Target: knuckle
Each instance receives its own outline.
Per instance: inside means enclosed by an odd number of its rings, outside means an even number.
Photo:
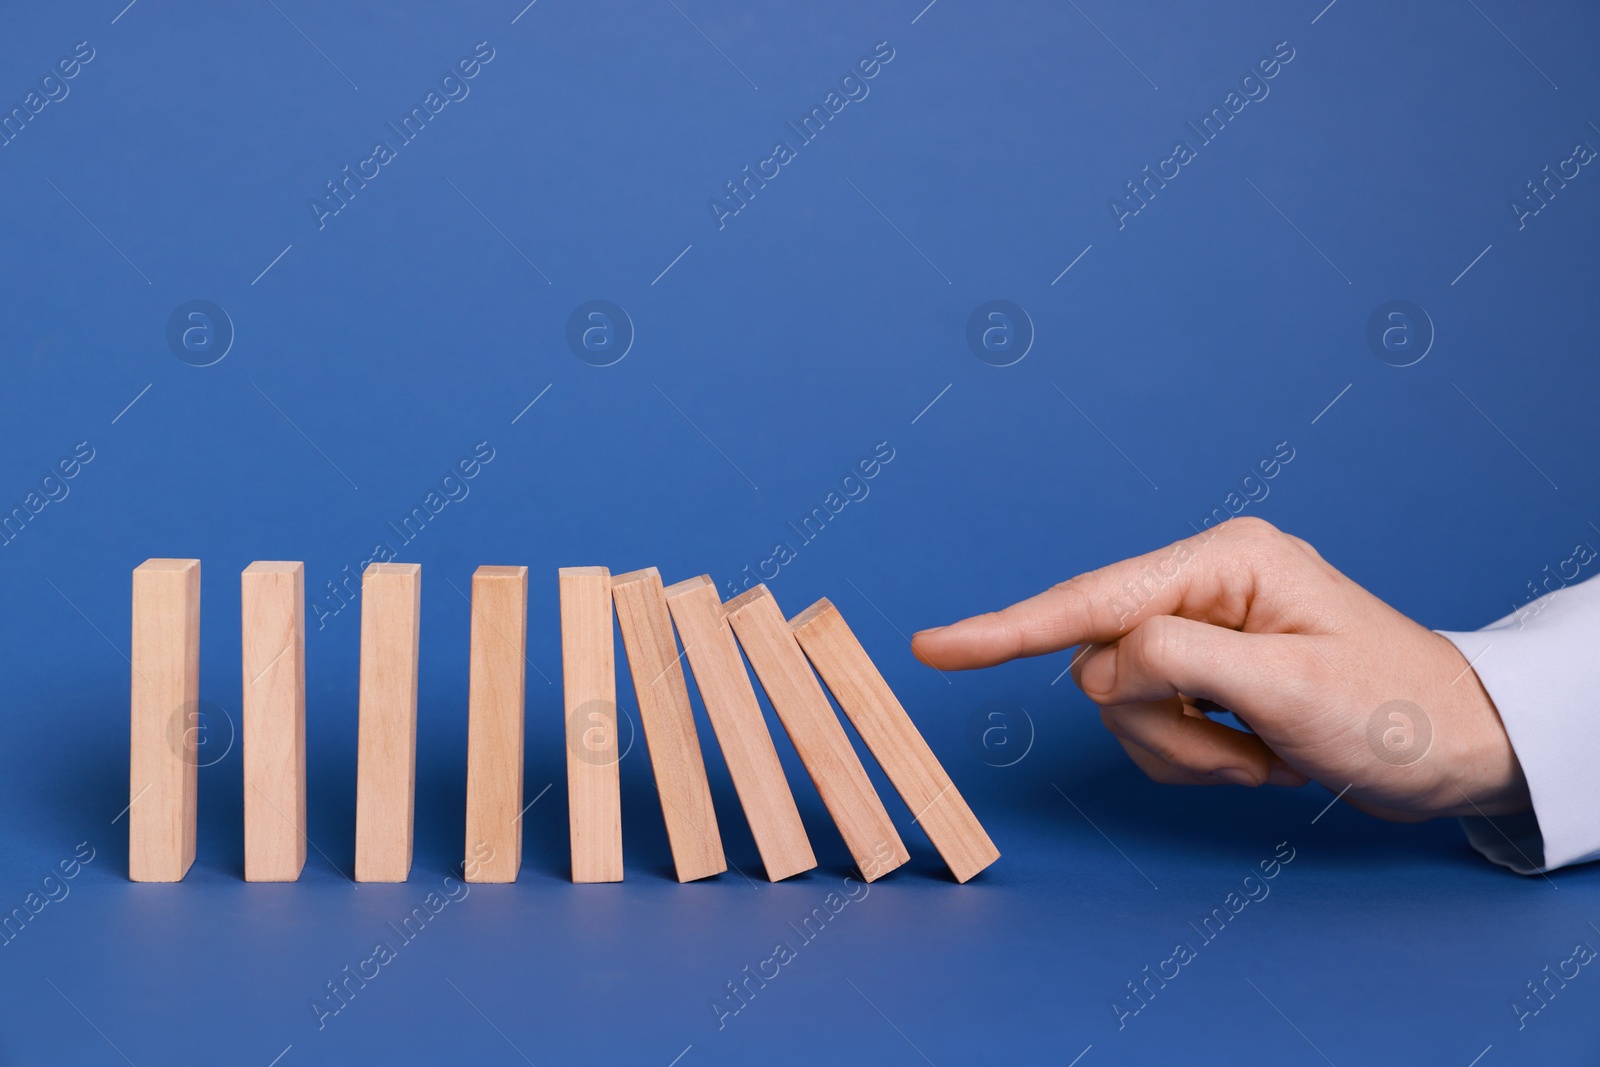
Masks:
[[[1320,555],[1311,543],[1296,535],[1285,533],[1284,536],[1290,543],[1313,556],[1320,559]]]
[[[1140,742],[1159,759],[1168,764],[1186,770],[1191,762],[1184,751],[1165,730],[1147,738],[1141,738]]]
[[[983,626],[991,628],[1001,636],[1008,658],[1015,658],[1023,654],[1026,642],[1024,631],[1012,607],[1000,610],[987,612],[975,617]]]
[[[1096,600],[1090,591],[1097,583],[1096,579],[1105,569],[1098,570],[1079,575],[1054,585],[1052,591],[1058,593],[1070,603],[1069,610],[1085,623],[1089,630],[1097,634],[1115,631],[1115,625],[1110,621],[1114,614],[1114,608],[1109,602]]]
[[[1086,610],[1092,607],[1093,602],[1085,586],[1100,572],[1092,571],[1085,574],[1078,575],[1057,583],[1051,587],[1052,591],[1077,602],[1079,607]]]
[[[1310,542],[1298,536],[1287,533],[1281,533],[1283,542],[1302,565],[1308,560],[1317,565],[1317,569],[1332,569],[1324,558]]]
[[[1132,705],[1119,710],[1102,709],[1102,722],[1129,750],[1131,755],[1143,754],[1147,757],[1141,764],[1153,760],[1176,767],[1185,767],[1189,761],[1185,757],[1181,736],[1157,709],[1148,706]]]
[[[1229,531],[1229,536],[1237,543],[1243,546],[1257,548],[1280,547],[1288,537],[1270,522],[1257,516],[1239,516],[1229,520],[1223,527]]]
[[[1172,616],[1161,615],[1152,617],[1139,625],[1132,635],[1134,639],[1131,643],[1124,639],[1123,647],[1131,650],[1142,666],[1159,672],[1172,661],[1184,628],[1184,621]]]
[[[1186,780],[1185,772],[1164,761],[1139,743],[1128,738],[1119,737],[1120,745],[1132,763],[1149,779],[1160,784],[1178,784]]]
[[[1238,564],[1259,575],[1297,573],[1303,570],[1306,557],[1296,538],[1283,532],[1266,520],[1252,516],[1242,516],[1226,522],[1225,527],[1238,527],[1231,535],[1229,546]]]

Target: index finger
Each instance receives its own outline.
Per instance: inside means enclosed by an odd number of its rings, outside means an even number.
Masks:
[[[1154,615],[1171,614],[1233,628],[1242,627],[1257,585],[1251,543],[1263,544],[1278,531],[1261,520],[1234,519],[1162,548],[1078,576],[1003,609],[917,633],[911,647],[920,660],[938,669],[953,670],[990,666],[1017,658],[1051,653],[1080,644],[1113,641]]]

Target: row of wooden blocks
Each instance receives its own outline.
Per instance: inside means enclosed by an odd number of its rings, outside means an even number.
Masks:
[[[740,653],[741,647],[864,878],[872,880],[907,862],[906,848],[818,680],[823,680],[958,881],[965,882],[998,858],[998,851],[837,609],[824,598],[788,621],[764,585],[724,603],[706,575],[664,587],[655,567],[613,577],[603,566],[559,570],[572,879],[576,882],[619,882],[623,876],[613,608],[621,631],[677,876],[683,882],[717,875],[727,867],[682,665],[687,658],[769,880],[777,881],[816,867],[816,859]],[[192,559],[151,559],[133,570],[129,873],[134,881],[179,881],[196,854],[200,563]],[[241,573],[245,876],[250,881],[296,881],[306,859],[305,676],[303,564],[256,561]],[[357,881],[404,882],[412,864],[421,588],[420,564],[372,563],[362,577],[355,873]],[[528,568],[482,565],[472,578],[465,875],[472,882],[512,882],[521,866]]]

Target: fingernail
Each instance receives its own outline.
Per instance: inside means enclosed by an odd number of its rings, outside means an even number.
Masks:
[[[1260,783],[1257,778],[1245,769],[1227,767],[1218,769],[1212,772],[1212,777],[1222,780],[1235,785],[1250,787],[1257,787]]]
[[[913,639],[934,635],[948,627],[942,626],[937,626],[919,631],[913,635]]]
[[[1119,651],[1113,647],[1091,656],[1081,672],[1080,687],[1087,692],[1108,693],[1114,689],[1116,681],[1116,658]]]

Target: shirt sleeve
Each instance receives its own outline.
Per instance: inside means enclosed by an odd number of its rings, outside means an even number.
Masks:
[[[1599,578],[1553,590],[1478,632],[1438,632],[1457,646],[1472,666],[1496,706],[1526,778],[1532,801],[1533,812],[1514,816],[1466,817],[1461,820],[1470,844],[1486,858],[1522,874],[1534,874],[1600,858],[1600,774],[1594,770],[1600,754],[1600,608]]]

